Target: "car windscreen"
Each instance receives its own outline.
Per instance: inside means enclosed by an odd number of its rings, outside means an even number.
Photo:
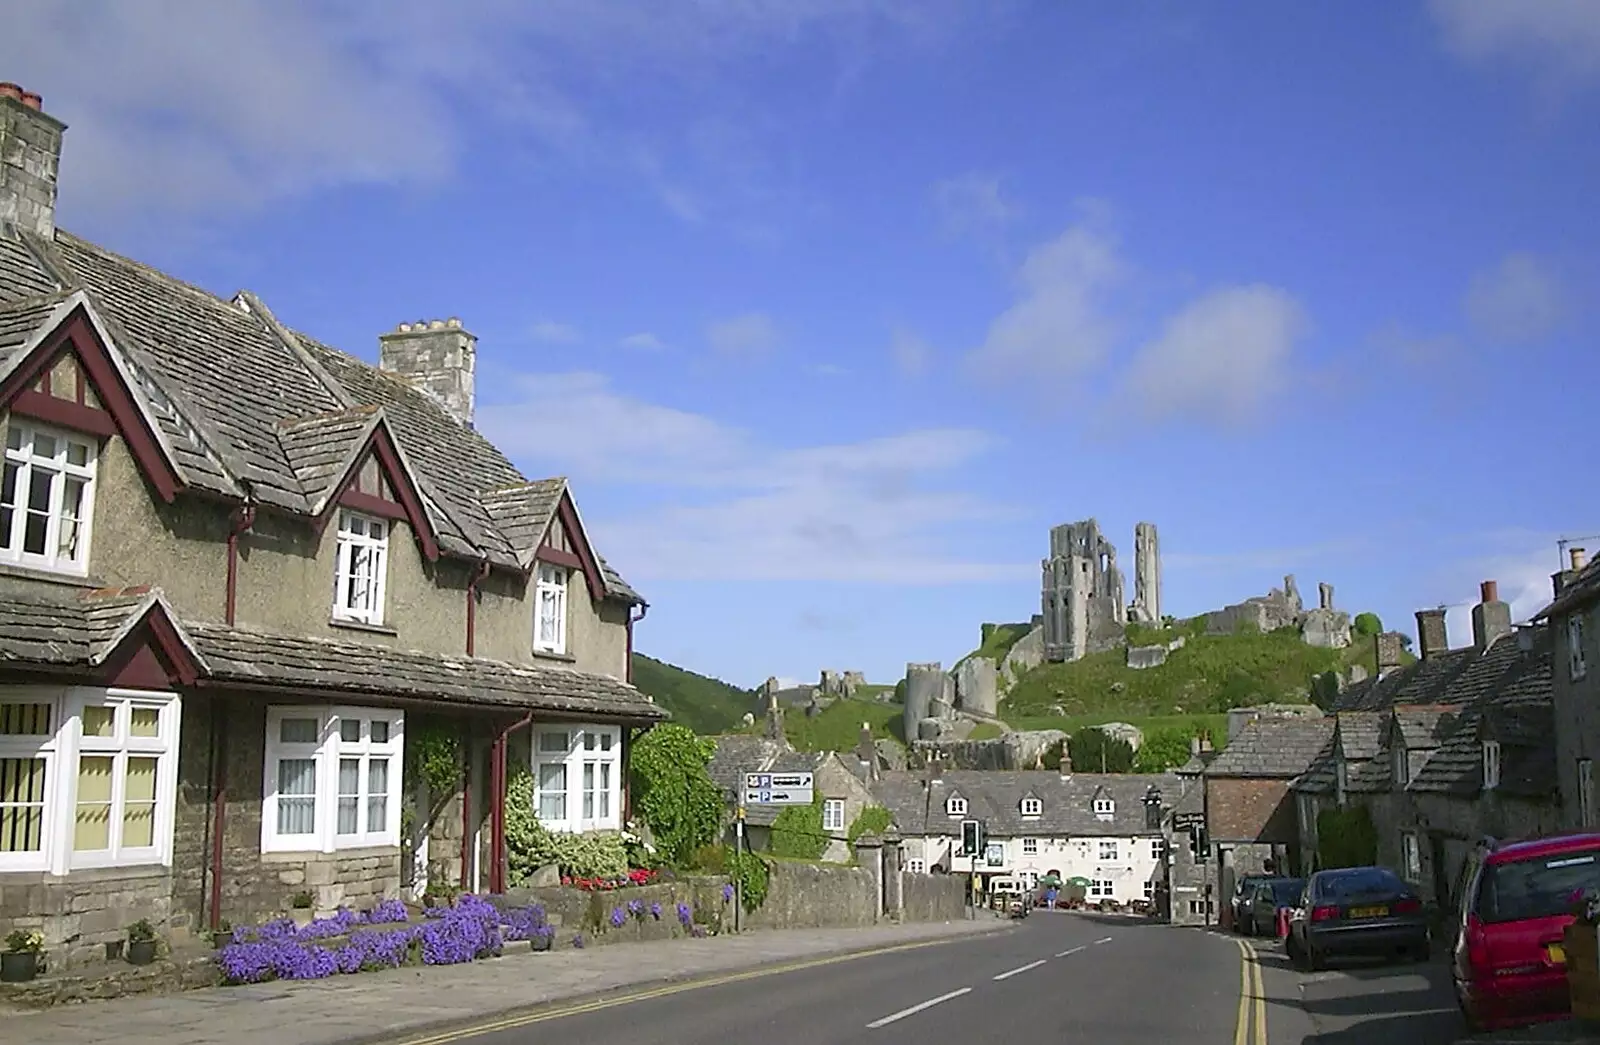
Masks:
[[[1301,879],[1285,879],[1272,883],[1272,890],[1275,903],[1279,905],[1292,905],[1298,902],[1303,892],[1305,882]]]
[[[1574,895],[1584,889],[1600,889],[1600,849],[1592,849],[1487,865],[1484,869],[1476,913],[1484,922],[1495,923],[1565,915],[1575,903]]]
[[[1317,881],[1317,898],[1337,903],[1354,898],[1403,892],[1406,887],[1393,873],[1380,868],[1362,868],[1322,876]]]

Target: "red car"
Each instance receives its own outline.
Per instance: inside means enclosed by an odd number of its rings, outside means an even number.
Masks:
[[[1459,927],[1452,970],[1457,1000],[1472,1030],[1498,1029],[1564,1018],[1570,1014],[1562,930],[1574,920],[1573,906],[1585,890],[1600,891],[1600,834],[1573,834],[1508,843],[1485,842],[1476,848],[1463,869]]]

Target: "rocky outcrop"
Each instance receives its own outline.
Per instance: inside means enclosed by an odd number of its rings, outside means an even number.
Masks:
[[[956,707],[960,710],[992,718],[998,711],[999,670],[994,662],[985,657],[971,655],[957,667],[955,677]]]
[[[1054,746],[1065,741],[1068,735],[1058,730],[1012,732],[998,738],[980,741],[956,740],[921,742],[915,745],[911,753],[911,768],[925,766],[930,757],[938,757],[945,768],[979,770],[1019,770],[1040,768],[1045,754]]]

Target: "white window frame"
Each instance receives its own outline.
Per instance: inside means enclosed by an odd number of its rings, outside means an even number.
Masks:
[[[1103,798],[1096,798],[1093,803],[1093,811],[1097,818],[1107,819],[1115,815],[1115,803],[1113,799]]]
[[[1091,879],[1088,893],[1088,897],[1092,899],[1105,899],[1114,897],[1114,882],[1109,879]]]
[[[12,514],[9,533],[0,532],[0,561],[72,576],[85,576],[88,571],[99,445],[98,439],[29,421],[12,414],[6,423],[0,482],[5,470],[15,469]],[[44,554],[24,551],[28,495],[36,471],[46,471],[55,477],[50,487]],[[78,539],[75,555],[68,557],[60,554],[64,494],[68,479],[78,479],[84,486],[78,521]],[[57,451],[51,459],[35,456],[32,450],[35,435],[57,440]],[[68,461],[68,446],[76,446],[84,450],[84,464],[73,464]]]
[[[845,830],[845,808],[846,804],[844,799],[828,798],[823,801],[822,820],[822,830],[829,832],[841,832]]]
[[[1407,881],[1420,883],[1422,875],[1420,838],[1415,831],[1406,831],[1401,834],[1402,850],[1402,870]]]
[[[1042,799],[1031,797],[1022,799],[1020,806],[1020,815],[1026,819],[1039,819],[1042,815]]]
[[[963,817],[967,815],[968,805],[966,799],[958,795],[951,795],[946,802],[946,811],[948,816],[955,817]]]
[[[531,757],[534,780],[533,813],[548,830],[572,833],[622,829],[622,732],[620,726],[585,723],[534,723],[532,728]],[[545,789],[543,767],[562,767],[563,775],[563,817],[545,817],[542,800],[556,793]],[[565,751],[544,750],[545,737],[565,736]]]
[[[1143,883],[1143,899],[1150,901],[1154,900],[1155,882],[1150,879],[1146,879]]]
[[[1567,617],[1567,650],[1569,662],[1569,676],[1571,681],[1579,681],[1586,677],[1587,669],[1584,645],[1585,637],[1583,610],[1575,610]]]
[[[1579,827],[1590,828],[1594,826],[1593,759],[1582,758],[1577,761],[1577,791]]]
[[[332,615],[335,620],[382,626],[384,620],[389,540],[392,533],[392,521],[340,508],[336,545],[335,584]],[[358,573],[358,552],[367,552],[369,571],[364,578]],[[357,599],[350,598],[351,585],[360,579],[362,591]],[[380,529],[381,537],[373,535],[375,529]]]
[[[1116,839],[1102,839],[1098,841],[1097,858],[1099,862],[1114,862],[1118,860],[1120,848]]]
[[[1501,750],[1500,745],[1497,741],[1487,740],[1482,742],[1482,760],[1483,780],[1482,789],[1486,791],[1493,790],[1499,786],[1501,771]]]
[[[265,727],[261,851],[283,853],[309,852],[330,853],[350,849],[397,848],[400,844],[400,802],[404,757],[404,712],[397,709],[359,706],[285,705],[267,707]],[[279,834],[279,760],[299,758],[314,761],[313,831],[306,834]],[[360,762],[356,800],[358,830],[352,833],[338,832],[341,760],[356,759]],[[369,829],[370,767],[375,758],[388,761],[383,823],[377,831]],[[307,719],[316,721],[316,741],[303,743],[282,742],[282,723],[287,719]],[[359,721],[359,739],[352,742],[341,737],[344,722]],[[382,741],[372,740],[372,723],[386,723],[388,738]]]
[[[1164,855],[1165,849],[1165,844],[1163,839],[1157,838],[1149,839],[1150,847],[1150,858],[1156,861],[1160,861]]]
[[[537,652],[564,655],[567,651],[568,595],[570,571],[564,567],[546,563],[538,563],[536,576],[533,630],[533,647]],[[546,637],[545,628],[547,603],[553,608],[549,617],[554,633]]]
[[[1024,837],[1021,842],[1022,855],[1031,856],[1038,855],[1039,851],[1039,839],[1035,837]]]
[[[1391,752],[1391,770],[1395,784],[1402,788],[1409,785],[1411,778],[1409,755],[1408,750],[1403,743],[1396,742]]]
[[[42,704],[49,708],[51,730],[46,734],[0,736],[0,758],[40,758],[46,763],[40,849],[19,853],[0,853],[0,872],[25,871],[64,876],[78,870],[150,866],[171,866],[176,805],[178,746],[181,724],[181,700],[176,693],[93,687],[0,687],[0,704]],[[79,852],[73,850],[80,755],[113,757],[111,813],[111,849]],[[129,755],[157,758],[152,845],[124,848],[119,845],[125,807],[126,763]],[[81,736],[84,707],[111,707],[114,734],[108,738]],[[129,727],[133,708],[158,711],[155,737],[131,737]]]
[[[908,858],[905,867],[906,872],[920,874],[925,873],[925,862],[920,858]]]

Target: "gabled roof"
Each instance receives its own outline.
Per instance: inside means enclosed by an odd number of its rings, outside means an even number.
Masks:
[[[941,777],[928,782],[921,771],[886,771],[870,790],[879,803],[889,809],[902,835],[955,835],[961,818],[984,819],[989,837],[1079,836],[1118,837],[1154,835],[1160,832],[1146,827],[1143,801],[1151,786],[1161,790],[1165,807],[1173,805],[1183,793],[1181,780],[1173,774],[1061,774],[1052,770],[984,771],[945,771]],[[1096,795],[1112,799],[1116,809],[1110,820],[1099,818],[1092,809]],[[1022,799],[1030,793],[1041,800],[1041,816],[1023,818],[1020,811]],[[945,802],[954,794],[967,800],[967,812],[958,819],[947,814]]]
[[[1390,727],[1390,737],[1398,733],[1408,751],[1432,750],[1437,748],[1454,729],[1461,708],[1457,706],[1425,706],[1421,707],[1396,707],[1392,713]]]
[[[311,515],[328,490],[330,461],[341,457],[355,433],[331,420],[355,407],[378,408],[415,485],[441,551],[508,569],[522,569],[504,527],[515,528],[511,518],[493,519],[482,501],[487,493],[529,483],[493,445],[404,380],[284,327],[259,300],[245,292],[228,301],[59,230],[50,242],[26,232],[0,236],[0,377],[46,335],[73,293],[93,318],[108,352],[127,379],[134,401],[152,428],[178,484],[294,514]],[[604,596],[634,603],[644,600],[595,554]],[[287,443],[278,437],[285,422],[294,429]]]
[[[373,407],[353,407],[305,418],[279,421],[278,440],[307,500],[310,514],[320,515],[354,465],[381,419],[381,409]]]
[[[1333,733],[1334,718],[1326,717],[1258,718],[1246,723],[1221,752],[1204,770],[1207,779],[1229,777],[1287,779],[1296,777],[1305,772],[1330,741]]]
[[[1451,691],[1456,675],[1467,668],[1475,658],[1475,651],[1470,647],[1448,651],[1413,662],[1379,677],[1370,677],[1343,689],[1333,703],[1333,711],[1380,711],[1404,704],[1436,704],[1456,702],[1444,694]]]
[[[832,752],[797,752],[786,742],[749,734],[729,734],[716,737],[716,748],[707,772],[723,791],[725,801],[732,805],[739,801],[744,773],[769,772],[789,773],[818,771],[829,758],[836,757]],[[746,808],[746,823],[756,826],[771,826],[783,807],[767,805],[751,805]]]
[[[1533,621],[1541,621],[1565,614],[1571,610],[1591,603],[1600,598],[1600,556],[1597,556],[1568,580],[1561,592],[1553,601],[1533,617]]]

